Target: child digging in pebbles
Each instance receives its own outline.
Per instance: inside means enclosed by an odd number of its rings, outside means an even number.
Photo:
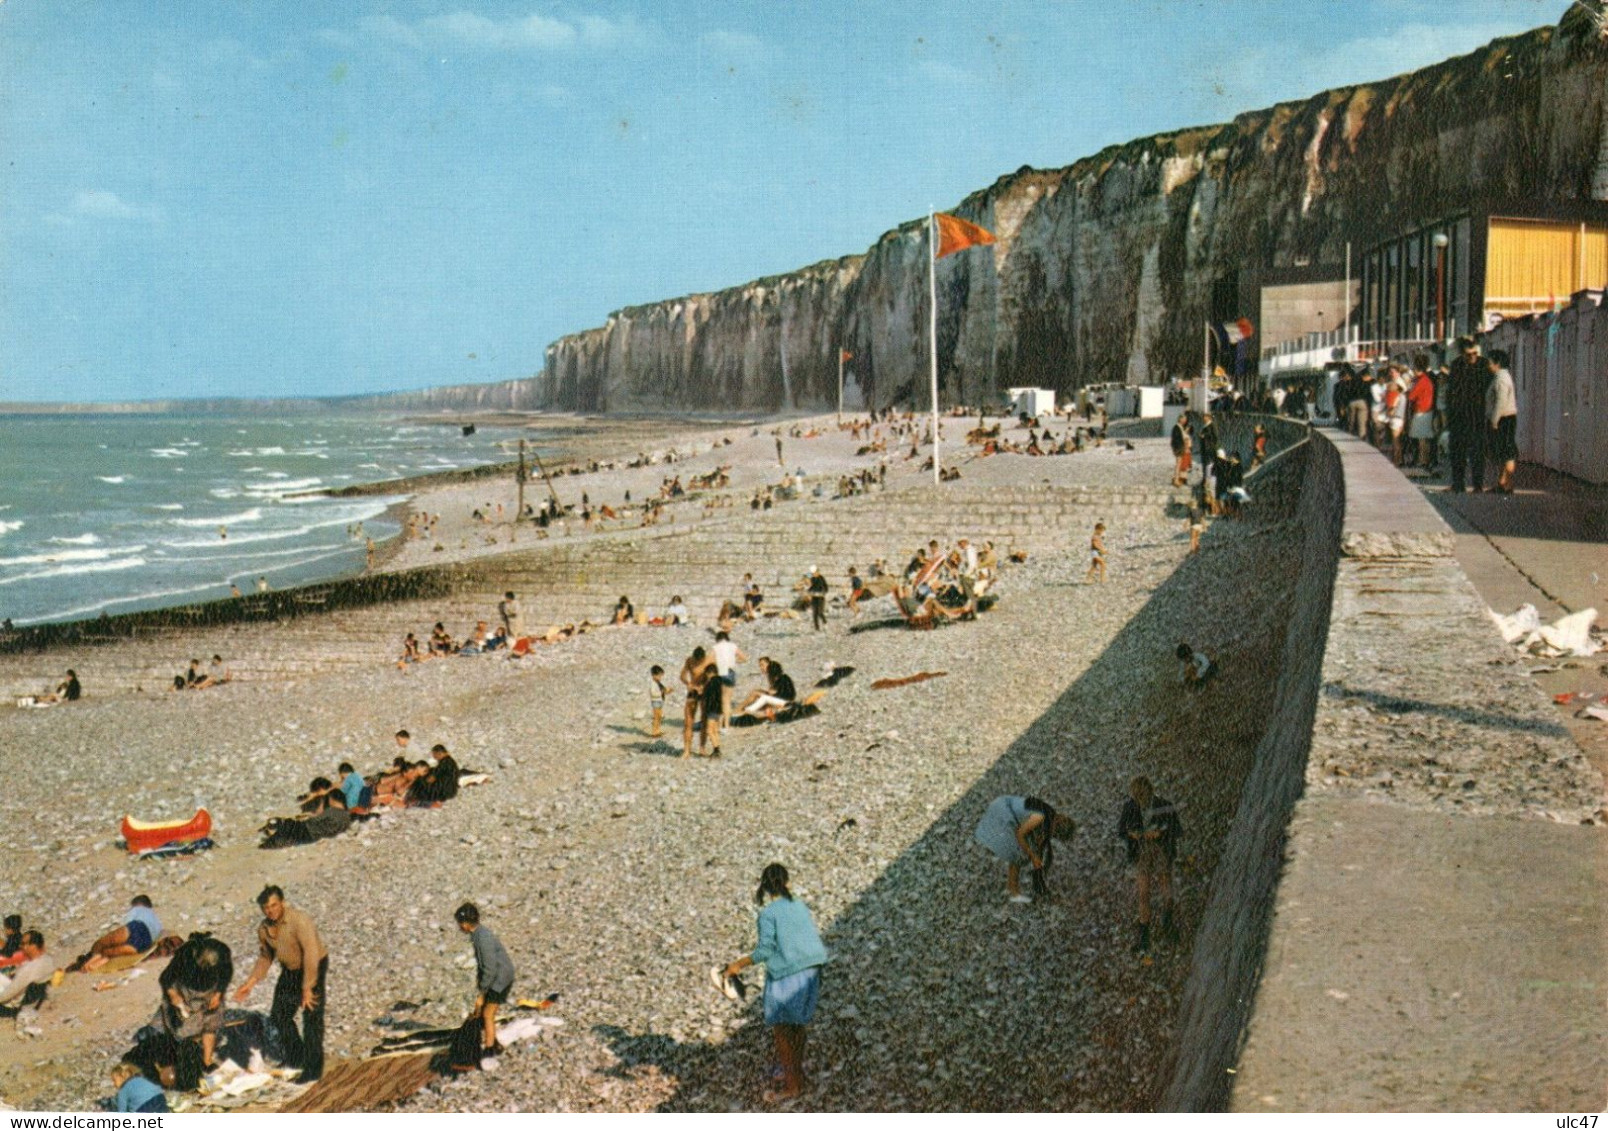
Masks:
[[[128,1061],[121,1061],[111,1070],[111,1079],[117,1090],[115,1100],[115,1110],[120,1113],[149,1114],[168,1113],[170,1109],[163,1089],[146,1078],[141,1072],[138,1066]]]
[[[497,1040],[496,1019],[498,1007],[506,1002],[514,980],[515,970],[505,948],[491,931],[480,923],[480,914],[475,904],[466,902],[456,910],[454,917],[461,931],[470,935],[476,961],[477,977],[477,997],[466,1023],[479,1019],[481,1029],[477,1065],[485,1071],[498,1067],[496,1055],[501,1050]],[[461,1071],[470,1070],[475,1064],[454,1064],[454,1069]]]
[[[758,964],[767,967],[763,998],[765,1022],[771,1026],[782,1073],[782,1088],[765,1090],[763,1100],[771,1105],[798,1097],[805,1086],[803,1067],[807,1030],[816,1008],[820,984],[820,968],[830,959],[807,908],[790,893],[788,870],[778,862],[764,868],[754,902],[762,906],[757,918],[758,944],[752,953],[727,965],[720,973],[723,980],[734,980],[741,971]]]
[[[1025,864],[1031,868],[1034,888],[1038,894],[1046,894],[1045,874],[1053,858],[1053,840],[1070,840],[1075,833],[1075,822],[1039,798],[1007,795],[995,798],[987,808],[974,833],[974,839],[1007,865],[1007,898],[1012,903],[1031,903],[1033,898],[1020,890],[1020,869]]]

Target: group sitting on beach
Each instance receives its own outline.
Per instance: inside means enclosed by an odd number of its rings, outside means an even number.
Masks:
[[[300,812],[292,817],[272,818],[264,825],[262,847],[272,848],[311,843],[346,832],[355,820],[367,819],[386,809],[436,808],[456,797],[466,775],[444,744],[434,744],[428,760],[410,761],[405,754],[411,735],[404,729],[397,732],[396,743],[405,752],[397,756],[387,769],[366,777],[358,773],[350,762],[341,762],[334,778],[319,776],[310,781],[307,791],[296,799]]]
[[[201,660],[191,659],[186,672],[175,676],[172,687],[173,691],[198,690],[219,686],[232,681],[232,673],[219,654],[213,654],[209,668],[205,671],[201,670]]]
[[[64,678],[56,684],[53,691],[47,691],[38,695],[22,696],[17,702],[18,707],[40,707],[51,706],[61,703],[78,701],[82,695],[82,686],[75,670],[67,669]]]

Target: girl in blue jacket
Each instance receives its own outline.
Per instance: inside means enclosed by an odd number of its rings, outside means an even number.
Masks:
[[[813,1018],[819,994],[820,969],[829,959],[808,909],[790,893],[788,870],[779,863],[772,863],[763,870],[754,901],[762,906],[758,914],[758,944],[751,954],[728,964],[723,973],[728,980],[754,964],[767,967],[763,999],[765,1022],[771,1026],[783,1075],[783,1088],[765,1092],[766,1103],[777,1103],[801,1095],[804,1085],[802,1066],[806,1042],[806,1027]]]

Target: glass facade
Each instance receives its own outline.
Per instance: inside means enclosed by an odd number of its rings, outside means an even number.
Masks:
[[[1366,251],[1362,262],[1361,333],[1364,340],[1423,341],[1448,338],[1466,331],[1469,325],[1471,223],[1467,214],[1416,229]]]

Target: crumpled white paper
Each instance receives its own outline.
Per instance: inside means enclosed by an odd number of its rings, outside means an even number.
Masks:
[[[1526,652],[1544,656],[1591,656],[1602,650],[1602,646],[1590,633],[1597,616],[1597,609],[1589,608],[1562,617],[1550,624],[1542,624],[1537,610],[1532,604],[1524,604],[1512,614],[1504,615],[1488,609],[1488,613],[1496,624],[1505,641]]]

